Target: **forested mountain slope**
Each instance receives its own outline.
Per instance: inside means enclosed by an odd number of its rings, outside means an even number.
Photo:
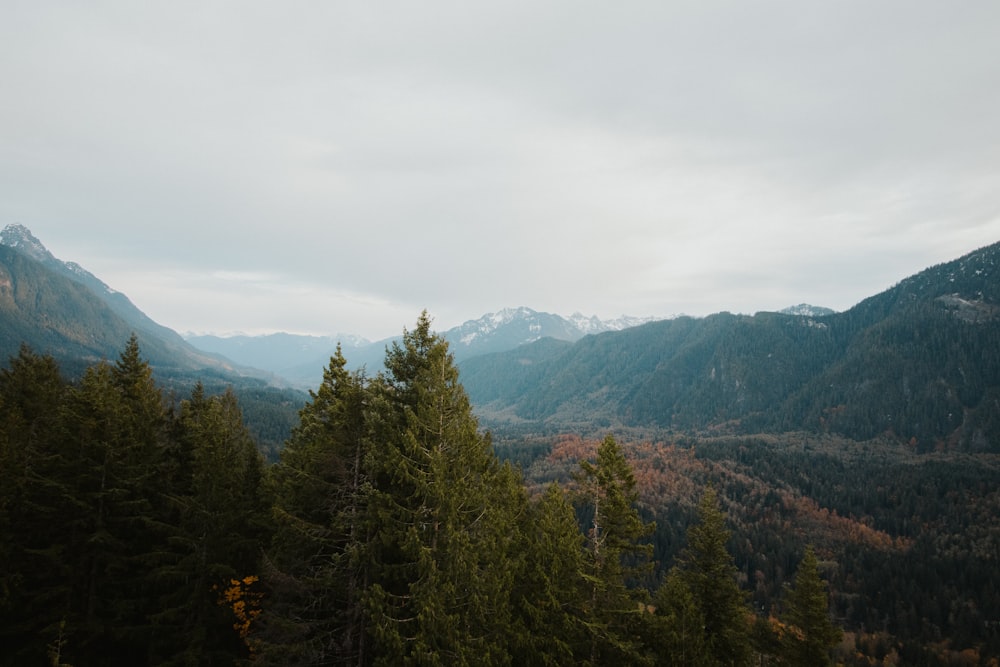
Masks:
[[[183,339],[176,332],[154,321],[133,304],[125,294],[113,289],[83,267],[74,262],[65,262],[55,257],[25,226],[15,224],[6,226],[0,233],[0,245],[15,249],[22,254],[38,262],[47,269],[86,287],[136,332],[150,334],[178,349],[183,348]]]
[[[269,386],[267,373],[235,364],[221,357],[197,350],[172,331],[153,322],[127,299],[81,268],[63,263],[53,257],[28,231],[6,228],[0,246],[0,359],[5,361],[17,355],[23,344],[40,354],[52,355],[68,378],[76,378],[89,366],[100,360],[113,359],[134,333],[164,387],[185,394],[199,380],[210,393],[223,392],[227,386],[232,386],[246,410],[248,426],[262,448],[272,457],[290,431],[298,409],[306,400],[306,393]]]
[[[1000,451],[1000,244],[993,244],[948,263],[932,267],[842,313],[816,317],[768,313],[750,316],[722,313],[703,318],[684,317],[587,337],[571,346],[556,346],[544,341],[503,353],[462,361],[463,383],[482,414],[495,422],[525,420],[554,426],[586,423],[663,429],[744,432],[803,430],[864,438],[888,432],[922,447],[955,446],[972,450]]]
[[[91,290],[82,284],[52,271],[40,263],[12,248],[0,245],[0,353],[6,358],[16,353],[23,342],[60,358],[69,369],[104,358],[111,358],[135,328],[114,312]],[[196,367],[195,358],[179,358],[172,354],[166,342],[150,336],[143,339],[150,358],[158,363],[192,369]],[[208,366],[207,358],[201,366]]]

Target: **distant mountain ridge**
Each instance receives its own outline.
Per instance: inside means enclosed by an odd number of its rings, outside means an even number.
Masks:
[[[715,433],[814,431],[862,439],[885,435],[908,441],[918,448],[947,448],[1000,452],[1000,242],[927,269],[839,314],[801,304],[781,312],[735,315],[730,313],[649,321],[624,318],[609,322],[577,315],[567,318],[522,307],[491,313],[443,332],[461,369],[461,381],[487,427],[552,430],[629,428]],[[13,356],[22,342],[78,367],[116,356],[132,331],[139,334],[144,355],[169,377],[206,377],[239,382],[241,377],[276,378],[191,345],[174,332],[151,321],[125,297],[76,264],[55,259],[27,229],[15,224],[0,232],[0,355]],[[280,340],[288,353],[280,362],[295,364],[289,377],[297,386],[316,387],[335,344],[332,338],[279,335],[236,342],[264,359],[268,345]],[[393,339],[371,342],[344,337],[344,353],[352,367],[364,365],[377,372]]]
[[[752,316],[721,313],[703,318],[682,317],[588,337],[569,345],[533,344],[510,351],[468,359],[461,364],[462,381],[475,405],[497,427],[526,422],[557,430],[599,426],[718,432],[827,431],[862,440],[884,434],[912,441],[918,448],[949,447],[1000,452],[1000,244],[995,244],[917,274],[843,312],[817,316],[762,312]]]
[[[0,357],[4,362],[17,354],[25,343],[36,353],[51,355],[67,377],[78,377],[88,367],[100,361],[117,359],[133,332],[138,337],[141,353],[153,368],[157,381],[170,395],[187,393],[198,382],[208,393],[219,393],[231,387],[238,395],[246,423],[262,451],[273,459],[296,422],[298,409],[307,401],[306,393],[282,387],[282,381],[266,371],[248,367],[191,346],[175,332],[152,321],[122,293],[115,291],[76,263],[57,260],[26,227],[11,224],[0,232]]]
[[[804,303],[788,307],[777,312],[783,314],[807,317],[821,317],[834,314],[836,312],[829,308],[815,306]]]
[[[85,286],[107,303],[110,308],[138,331],[149,332],[175,345],[183,346],[183,339],[174,331],[155,322],[133,304],[126,295],[112,288],[75,262],[66,262],[58,259],[35,237],[27,227],[19,224],[12,224],[5,227],[0,233],[0,244],[12,248],[38,262],[46,268]]]
[[[224,336],[205,334],[186,334],[185,339],[198,349],[221,355],[247,365],[268,370],[282,377],[299,373],[296,369],[306,363],[316,364],[319,375],[339,343],[347,356],[351,356],[351,350],[368,347],[373,343],[366,339],[350,335],[318,336],[292,334],[280,332],[266,335],[253,335],[239,334]],[[308,386],[312,388],[319,386],[317,382]]]
[[[0,231],[0,352],[5,358],[15,354],[22,343],[27,343],[40,353],[52,353],[69,368],[115,357],[133,332],[139,336],[143,352],[153,365],[171,373],[192,373],[200,370],[214,374],[229,374],[235,377],[267,377],[264,372],[245,367],[193,347],[174,331],[153,321],[133,304],[125,294],[113,289],[77,263],[60,261],[24,225],[12,224]]]
[[[350,367],[381,368],[387,346],[401,338],[395,337],[373,342],[360,337],[341,334],[333,336],[314,336],[277,333],[259,336],[237,335],[233,336],[187,335],[187,341],[200,349],[221,355],[238,362],[273,372],[297,386],[313,388],[319,385],[323,370],[339,342]],[[545,338],[572,342],[595,333],[618,331],[652,321],[657,318],[623,316],[608,320],[576,313],[569,317],[538,311],[522,306],[493,312],[439,333],[449,342],[451,352],[457,361],[484,354],[506,351]]]
[[[595,316],[585,316],[577,312],[569,317],[538,311],[523,306],[515,308],[507,308],[464,323],[441,333],[448,341],[457,360],[505,349],[510,349],[545,338],[568,341],[576,341],[587,335],[609,331],[616,331],[653,321],[658,318],[622,316],[611,320],[602,320]]]

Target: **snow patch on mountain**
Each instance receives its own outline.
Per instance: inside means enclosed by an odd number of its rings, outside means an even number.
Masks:
[[[110,296],[119,293],[110,287],[76,262],[61,260],[55,257],[31,231],[23,225],[17,224],[9,224],[0,233],[0,244],[10,247],[31,258],[51,268],[55,268],[61,271],[70,278],[87,285],[92,289],[97,286]]]
[[[834,314],[837,311],[827,308],[803,303],[797,305],[788,307],[779,311],[782,314],[807,317],[821,317]]]
[[[8,224],[0,233],[0,244],[13,248],[39,262],[58,261],[47,249],[31,232],[27,227],[19,224]]]
[[[446,338],[454,344],[471,347],[502,335],[514,345],[533,342],[545,337],[550,337],[562,340],[575,341],[587,335],[611,331],[618,331],[652,321],[658,318],[623,316],[610,320],[603,320],[595,316],[586,316],[578,312],[568,317],[533,310],[524,306],[515,308],[507,308],[493,313],[489,313],[476,320],[470,320],[444,334]]]
[[[577,311],[566,319],[586,335],[608,331],[619,331],[655,321],[662,318],[650,317],[638,317],[623,315],[613,319],[603,320],[595,316],[585,316]]]

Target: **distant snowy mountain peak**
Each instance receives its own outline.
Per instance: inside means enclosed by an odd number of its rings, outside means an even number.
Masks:
[[[617,318],[607,320],[603,320],[595,316],[586,316],[578,312],[566,318],[584,334],[601,333],[607,331],[620,331],[625,329],[655,321],[662,318],[650,317],[638,317],[622,315]]]
[[[27,227],[19,224],[8,224],[0,233],[0,244],[13,248],[39,262],[58,261],[48,250],[31,232]]]
[[[495,313],[488,313],[478,320],[470,320],[464,324],[476,323],[480,323],[486,320],[490,322],[495,326],[501,326],[519,319],[529,319],[538,315],[536,311],[526,307],[520,307],[516,308],[505,308]]]
[[[108,294],[118,293],[77,263],[56,258],[28,228],[19,224],[9,224],[0,233],[0,245],[8,246],[29,257],[51,268],[55,268],[73,279],[86,284],[92,288],[97,287]]]
[[[493,313],[488,313],[476,320],[469,320],[445,333],[446,337],[452,342],[460,345],[469,346],[490,336],[502,328],[509,326],[515,322],[536,323],[538,313],[528,308],[521,307],[519,308],[506,308]],[[535,328],[540,331],[540,326]]]
[[[593,333],[603,331],[603,322],[595,316],[586,316],[579,312],[575,312],[566,319],[581,331],[587,333]]]
[[[809,317],[820,317],[833,314],[836,312],[829,308],[815,306],[803,303],[797,305],[788,307],[779,311],[782,314]]]
[[[611,331],[617,331],[657,319],[622,316],[613,320],[602,320],[595,316],[586,316],[578,312],[568,317],[538,311],[522,306],[489,313],[476,320],[470,320],[444,333],[445,338],[453,345],[456,356],[462,357],[504,349],[508,349],[547,337],[568,341],[575,341],[587,335]]]

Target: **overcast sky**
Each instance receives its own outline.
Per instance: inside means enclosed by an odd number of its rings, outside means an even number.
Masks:
[[[356,333],[375,339],[399,333],[427,308],[439,331],[507,306],[599,316],[750,313],[806,302],[842,310],[924,268],[1000,240],[1000,2],[987,1],[685,2],[406,1],[50,2],[6,0],[0,22],[0,224],[25,224],[59,258],[80,263],[160,322],[181,332]]]

